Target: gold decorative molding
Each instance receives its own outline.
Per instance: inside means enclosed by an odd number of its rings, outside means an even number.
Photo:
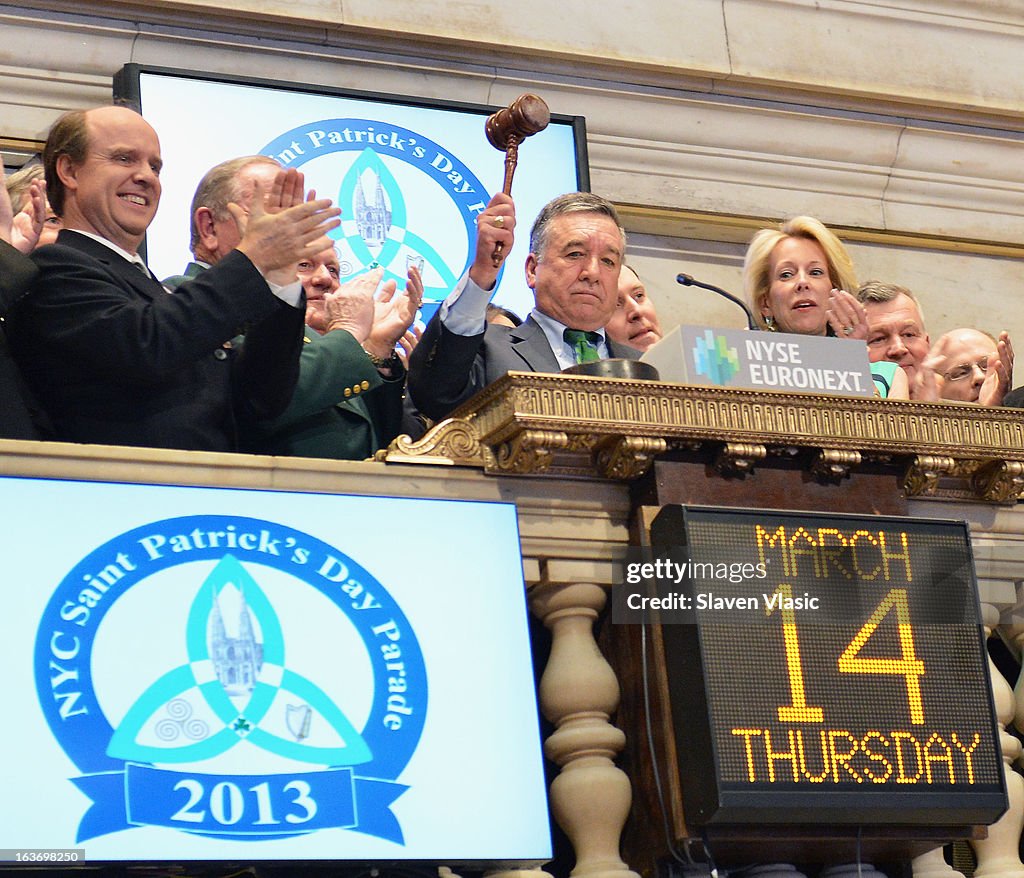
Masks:
[[[607,478],[624,479],[631,479],[643,474],[649,467],[655,456],[664,453],[667,449],[667,442],[662,438],[656,437],[624,436],[614,438],[603,444],[596,450],[595,469]]]
[[[755,232],[763,228],[777,226],[785,217],[757,216],[712,213],[665,206],[653,206],[616,202],[616,208],[627,232],[701,239],[747,244]],[[845,241],[878,245],[885,247],[898,247],[1011,258],[1024,258],[1024,245],[996,241],[830,224],[829,228]]]
[[[919,497],[934,495],[938,486],[940,478],[946,475],[952,475],[956,469],[958,462],[951,457],[928,455],[914,455],[905,473],[903,484],[904,489],[908,496]]]
[[[1024,489],[1024,464],[1018,461],[990,461],[979,468],[972,477],[972,485],[976,494],[987,500],[998,502],[1012,501],[1021,496]]]
[[[851,450],[822,449],[813,454],[810,470],[819,480],[837,483],[842,480],[849,477],[852,470],[860,466],[862,460],[862,456],[859,451]]]
[[[550,467],[554,451],[567,448],[569,444],[569,439],[565,432],[554,430],[538,430],[528,429],[516,434],[500,444],[496,449],[495,458],[496,468],[501,472],[513,474],[534,474],[546,472]]]
[[[21,167],[35,155],[41,153],[44,145],[42,141],[6,136],[0,136],[0,152],[3,156],[5,164],[9,167]]]
[[[743,476],[753,471],[755,464],[767,458],[767,449],[764,445],[757,443],[735,442],[727,442],[718,451],[715,457],[714,467],[720,474],[728,476]]]
[[[481,466],[489,473],[551,474],[632,479],[643,473],[654,456],[666,452],[702,456],[725,473],[744,474],[778,454],[797,460],[816,478],[838,481],[866,463],[904,471],[903,485],[909,496],[934,495],[939,487],[980,500],[1010,502],[1024,493],[1024,411],[963,405],[735,389],[584,376],[512,372],[477,395],[415,444],[400,437],[380,456],[387,461],[444,463]]]
[[[412,441],[408,435],[401,435],[394,440],[388,449],[377,452],[374,459],[388,461],[410,458],[421,463],[486,467],[490,450],[479,442],[474,423],[471,419],[455,419],[449,418],[435,425],[427,434],[417,441]]]

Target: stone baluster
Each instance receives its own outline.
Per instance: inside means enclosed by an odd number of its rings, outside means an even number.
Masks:
[[[631,805],[632,790],[628,777],[612,761],[625,746],[625,734],[609,722],[619,703],[620,692],[616,675],[600,651],[594,637],[593,624],[606,601],[606,588],[596,583],[553,581],[555,565],[573,568],[573,562],[555,562],[548,565],[546,578],[530,592],[532,610],[552,633],[551,653],[540,682],[540,706],[546,718],[557,727],[545,743],[545,754],[561,768],[550,789],[551,812],[573,845],[577,862],[571,874],[577,878],[639,878],[620,858],[620,836]]]
[[[942,847],[938,847],[924,854],[920,855],[912,860],[912,868],[913,878],[963,878],[962,874],[947,863],[944,857]]]
[[[989,828],[988,838],[972,842],[978,861],[975,878],[1023,878],[1024,870],[1018,851],[1024,822],[1024,778],[1013,770],[1012,765],[1022,752],[1021,742],[1006,731],[1006,726],[1014,719],[1015,703],[1013,689],[989,659],[989,670],[991,679],[1009,802],[1008,812]],[[998,610],[990,603],[982,603],[981,607],[986,636],[990,635],[999,618]]]
[[[1018,608],[1008,614],[1004,614],[1000,630],[1010,638],[1017,648],[1018,655],[1024,660],[1024,617]],[[1013,689],[1014,703],[1014,716],[1013,725],[1020,732],[1024,732],[1024,670],[1018,676]],[[1024,758],[1019,758],[1018,765],[1024,767]]]
[[[828,866],[822,869],[819,874],[819,878],[886,878],[885,874],[877,869],[870,863],[863,862],[859,863],[855,862]]]

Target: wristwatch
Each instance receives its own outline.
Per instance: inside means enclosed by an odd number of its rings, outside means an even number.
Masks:
[[[396,352],[392,351],[389,357],[379,357],[364,348],[364,350],[374,367],[379,370],[388,369],[393,369],[401,365],[401,361]]]

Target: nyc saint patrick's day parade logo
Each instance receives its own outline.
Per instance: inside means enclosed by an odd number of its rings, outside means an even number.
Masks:
[[[40,621],[35,646],[35,674],[39,703],[54,736],[80,773],[67,778],[91,799],[80,820],[77,841],[148,825],[228,839],[271,839],[335,828],[359,832],[402,844],[403,831],[389,806],[409,788],[397,781],[419,744],[427,709],[427,673],[414,630],[387,589],[342,550],[309,535],[274,522],[233,516],[202,515],[155,521],[115,537],[83,558],[58,585]]]

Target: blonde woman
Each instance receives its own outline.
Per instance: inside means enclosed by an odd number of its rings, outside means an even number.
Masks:
[[[822,222],[810,216],[797,216],[786,221],[777,228],[759,230],[752,239],[744,261],[744,290],[756,320],[762,329],[790,333],[867,340],[868,326],[866,310],[849,291],[858,288],[852,260],[842,243]],[[907,398],[906,378],[898,368],[890,375],[887,366],[875,377],[880,394],[892,398]]]

